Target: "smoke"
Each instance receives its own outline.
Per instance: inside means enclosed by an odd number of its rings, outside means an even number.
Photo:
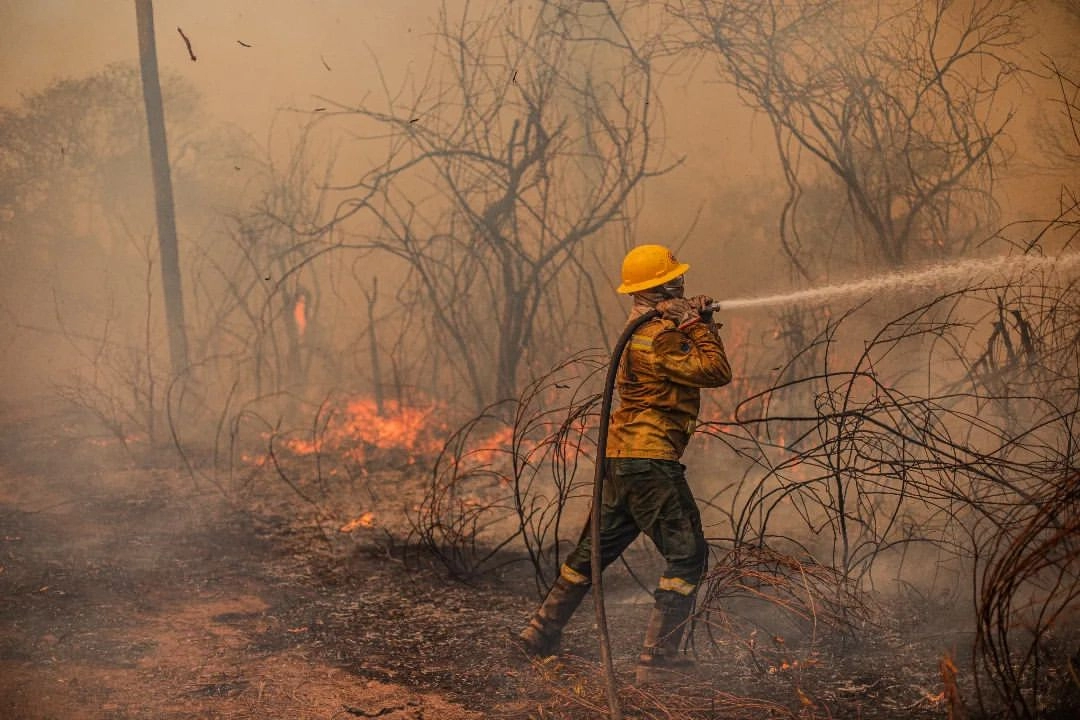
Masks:
[[[463,354],[498,337],[497,313],[484,304],[517,269],[500,272],[466,246],[476,226],[437,227],[448,215],[420,213],[420,242],[467,241],[435,262],[450,289],[444,302],[432,302],[403,284],[405,260],[373,251],[363,223],[324,228],[330,214],[349,211],[356,180],[387,157],[386,140],[348,108],[384,109],[424,86],[440,1],[264,0],[157,2],[157,50],[164,78],[181,247],[199,388],[174,390],[168,369],[141,110],[136,92],[68,97],[58,111],[34,114],[28,103],[59,80],[96,78],[136,65],[137,46],[132,2],[0,1],[0,104],[36,123],[8,125],[40,146],[35,173],[0,154],[0,346],[4,400],[56,392],[90,410],[125,444],[134,429],[163,438],[163,405],[181,446],[204,428],[220,448],[239,437],[304,427],[312,438],[335,428],[333,398],[356,391],[376,397],[363,426],[387,425],[387,414],[436,397],[441,430],[473,399],[446,379],[448,368],[489,380]],[[1014,283],[960,309],[942,304],[908,318],[899,300],[910,289],[923,290],[1046,269],[1056,260],[1031,256],[982,260],[950,255],[933,243],[944,238],[966,249],[1015,219],[1059,217],[1069,177],[1041,170],[1040,137],[1056,132],[1067,145],[1074,137],[1044,119],[1061,116],[1060,90],[1049,77],[1028,76],[993,103],[993,114],[1017,111],[1004,140],[993,199],[971,192],[1000,215],[944,202],[934,220],[987,232],[968,239],[911,234],[918,261],[947,258],[947,265],[881,276],[882,261],[861,253],[857,203],[809,150],[791,152],[789,168],[781,168],[776,129],[706,59],[656,60],[657,115],[647,169],[671,168],[633,188],[631,206],[580,255],[564,260],[579,275],[556,274],[529,313],[565,312],[567,332],[533,352],[522,383],[575,350],[610,342],[594,316],[617,328],[623,311],[613,290],[621,254],[631,243],[664,242],[692,266],[687,291],[720,298],[737,381],[706,401],[743,435],[732,441],[718,420],[711,444],[700,438],[686,464],[715,517],[733,520],[740,513],[716,508],[748,497],[744,519],[768,515],[787,530],[805,519],[795,502],[773,513],[772,498],[820,487],[820,519],[859,517],[870,558],[903,527],[877,528],[881,508],[901,495],[888,482],[921,471],[927,487],[952,504],[959,491],[938,485],[964,464],[940,462],[959,450],[982,452],[994,405],[1009,424],[997,445],[1022,449],[992,467],[1041,469],[1012,438],[1026,438],[1032,410],[1058,382],[1029,376],[1037,319],[1058,316]],[[1023,49],[1034,68],[1042,54],[1075,63],[1077,19],[1052,2],[1035,3]],[[782,230],[826,277],[866,278],[807,289],[780,246]],[[511,159],[522,159],[529,119],[504,117],[487,128]],[[441,191],[427,183],[435,172],[406,184],[394,196],[401,219]],[[449,309],[476,322],[450,341],[432,332],[436,313]],[[883,553],[876,574],[924,576],[924,563]],[[577,69],[583,81],[630,84],[625,68]],[[454,127],[452,114],[429,124],[420,112],[395,138]],[[881,299],[836,333],[836,312],[871,295]],[[1070,369],[1075,345],[1049,320],[1045,331]],[[768,415],[758,424],[729,421],[742,401]],[[507,78],[498,88],[526,106],[511,69],[489,60]],[[950,439],[937,454],[911,455],[926,445],[926,427]],[[893,196],[899,211],[917,206],[929,184]],[[919,148],[903,161],[932,167],[946,151]],[[831,505],[836,477],[862,505]],[[566,193],[552,216],[561,220],[586,193]],[[1055,427],[1033,437],[1039,448],[1061,448]],[[69,144],[62,134],[86,119],[84,143]],[[800,443],[816,445],[792,464],[776,463]],[[503,168],[468,176],[495,198],[500,188],[482,185]],[[877,431],[900,407],[904,432]],[[471,285],[449,260],[472,256]],[[976,385],[960,411],[950,387]],[[1059,256],[1057,271],[1075,273],[1077,253]],[[848,561],[833,539],[812,550]],[[461,0],[448,4],[449,26],[455,29]],[[791,170],[808,186],[790,193]],[[549,481],[547,466],[535,465],[538,484]],[[893,322],[891,334],[880,335],[883,316]],[[1020,247],[1039,233],[1026,225]],[[815,536],[827,527],[807,522]]]
[[[218,155],[214,171],[223,185],[248,193],[246,203],[269,175],[293,173],[290,155],[302,138],[300,126],[334,107],[395,96],[410,73],[421,74],[430,59],[438,1],[403,4],[386,0],[359,4],[345,0],[299,3],[278,0],[220,3],[200,0],[182,3],[157,3],[155,8],[159,59],[163,73],[179,78],[196,93],[205,123],[230,125],[257,150],[229,163],[222,149],[171,137],[179,168],[201,156]],[[716,68],[708,60],[678,58],[658,64],[657,88],[664,111],[654,152],[675,166],[672,172],[650,179],[637,198],[637,212],[623,237],[604,237],[603,276],[596,278],[597,293],[613,316],[622,313],[611,289],[623,244],[657,241],[675,246],[681,259],[691,262],[690,290],[723,297],[755,295],[764,283],[781,294],[792,275],[777,243],[778,214],[785,192],[771,128],[731,87],[718,83]],[[58,78],[87,77],[116,62],[133,63],[137,54],[133,5],[128,2],[89,4],[58,0],[30,3],[0,2],[0,63],[9,81],[0,90],[0,102],[12,107]],[[1060,177],[1031,176],[1018,161],[1003,176],[1003,218],[1052,216],[1058,208]],[[227,223],[206,215],[237,213],[218,193],[206,191],[180,200],[181,254],[189,261],[206,259],[203,249]],[[379,155],[372,146],[349,142],[345,124],[327,122],[311,142],[313,162],[335,161],[332,181],[348,182]],[[1064,59],[1074,52],[1076,18],[1055,2],[1042,2],[1028,20],[1033,31],[1024,50],[1033,58],[1044,52]],[[1022,113],[1010,129],[1013,146],[1023,159],[1032,147],[1037,115],[1056,112],[1051,87],[1033,79],[1011,100]],[[135,256],[128,289],[112,297],[113,308],[137,310],[133,325],[140,328],[145,318],[143,236],[152,229],[135,222],[133,244],[114,229],[108,244],[132,249]],[[340,305],[305,306],[313,334],[319,318],[334,326],[355,323],[362,294],[343,288],[353,271],[337,268],[327,281],[343,301]],[[144,197],[147,180],[134,173],[103,177],[113,197]],[[97,275],[72,257],[62,272],[83,274],[81,285],[100,285]],[[39,371],[48,363],[37,363],[23,335],[18,350],[6,345],[7,359],[19,354]],[[824,222],[803,239],[812,248],[826,245]],[[385,282],[401,273],[382,259],[377,266]],[[316,166],[304,180],[310,190],[324,180]],[[96,297],[80,310],[112,311]],[[463,3],[446,5],[453,25]],[[36,309],[43,319],[55,314],[51,305]],[[394,300],[384,293],[379,307],[385,311]],[[851,262],[839,252],[828,264]],[[190,39],[193,62],[183,37]]]
[[[261,137],[274,113],[281,107],[310,105],[312,97],[329,94],[344,100],[375,89],[378,81],[374,58],[386,67],[389,79],[401,79],[403,66],[422,58],[434,6],[411,4],[407,7],[384,0],[362,5],[342,1],[297,3],[275,0],[221,4],[205,1],[155,4],[155,21],[162,72],[175,73],[191,81],[207,100],[208,110],[226,121],[235,121]],[[133,62],[137,59],[134,8],[131,2],[112,2],[91,7],[84,3],[56,1],[29,3],[6,2],[0,8],[0,62],[20,81],[4,85],[2,100],[8,103],[60,77],[81,76],[116,62]],[[177,27],[190,39],[197,61],[192,62]]]

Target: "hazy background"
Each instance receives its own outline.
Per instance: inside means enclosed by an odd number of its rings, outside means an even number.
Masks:
[[[755,1],[622,3],[633,52],[599,16],[599,2],[560,3],[473,2],[460,49],[435,33],[441,7],[452,42],[464,2],[156,2],[158,52],[169,135],[191,366],[177,373],[168,360],[133,2],[0,2],[0,408],[58,396],[90,412],[124,448],[176,447],[207,477],[232,482],[238,467],[266,473],[267,438],[342,518],[359,516],[353,501],[379,464],[432,480],[410,521],[431,550],[478,546],[474,534],[443,535],[447,528],[483,528],[555,556],[561,546],[536,517],[555,523],[577,493],[587,488],[594,427],[582,419],[629,303],[615,293],[622,256],[635,243],[664,242],[692,265],[687,291],[725,299],[774,293],[981,257],[1077,252],[1078,107],[1080,6],[1075,0],[968,3],[840,2],[793,20],[801,32],[771,35]],[[1057,523],[1054,507],[1075,508],[1079,359],[1075,263],[1057,274],[1045,267],[875,295],[852,316],[853,297],[826,304],[747,308],[721,314],[735,381],[706,400],[700,435],[685,458],[714,548],[764,547],[836,568],[844,587],[908,589],[956,610],[997,557]],[[1076,619],[1076,513],[1069,532],[1030,561],[1063,574],[1022,611]],[[566,365],[521,403],[499,405],[440,456],[447,433],[589,347],[593,355]],[[770,113],[751,110],[717,69],[733,58],[749,74],[760,71]],[[721,43],[700,26],[681,26],[663,6],[730,10]],[[961,54],[934,80],[959,26],[989,17],[978,52]],[[554,462],[507,463],[509,440],[515,449],[545,447]],[[829,149],[831,167],[793,138],[799,130]],[[457,503],[458,493],[473,490],[493,505]],[[870,17],[891,31],[862,42]],[[469,61],[431,63],[438,49]],[[776,12],[797,14],[804,5],[777,1]],[[821,108],[825,131],[806,118]],[[982,607],[1001,607],[990,587]]]
[[[198,164],[202,189],[185,191],[183,178],[176,178],[181,257],[187,263],[197,251],[192,246],[223,230],[221,216],[256,202],[269,177],[287,165],[314,110],[334,102],[349,105],[380,101],[384,85],[397,90],[411,73],[422,75],[429,62],[439,1],[208,2],[192,1],[155,4],[158,56],[163,78],[178,78],[195,98],[196,113],[169,133],[176,174]],[[711,61],[672,60],[665,63],[661,85],[663,162],[681,162],[671,173],[649,180],[635,194],[635,217],[619,240],[605,240],[610,249],[592,272],[605,310],[618,316],[619,300],[610,292],[617,280],[619,258],[630,242],[661,242],[677,246],[681,258],[694,265],[690,289],[725,298],[788,288],[792,276],[776,244],[777,207],[784,196],[772,132],[766,119],[746,108],[730,88],[717,82]],[[12,107],[57,80],[90,76],[113,64],[137,62],[134,8],[131,2],[4,2],[0,2],[0,104]],[[4,333],[5,393],[45,392],[67,368],[55,343],[46,342],[42,329],[63,315],[81,332],[100,335],[103,327],[85,328],[75,318],[96,304],[130,302],[127,292],[146,293],[146,262],[135,261],[122,278],[100,279],[81,260],[59,269],[53,264],[18,272],[18,277],[39,289],[52,270],[69,276],[51,304],[69,307],[67,315],[34,299],[31,310],[8,298],[8,318],[37,312],[34,328]],[[1004,91],[998,105],[1016,109],[1008,140],[1009,163],[998,168],[996,196],[1002,207],[1001,225],[1019,218],[1050,218],[1060,207],[1061,172],[1048,170],[1031,137],[1053,106],[1055,87],[1030,77]],[[1075,59],[1076,2],[1033,2],[1024,52],[1035,66],[1045,57]],[[340,139],[352,131],[332,125],[311,142],[314,165],[336,156],[333,180],[348,179],[372,156]],[[150,177],[134,173],[103,178],[113,192],[148,201]],[[362,322],[359,297],[348,296],[343,311],[320,306],[325,327]],[[403,271],[381,256],[352,271],[365,282],[381,271],[384,291]],[[111,299],[73,300],[72,287],[109,284],[116,286]],[[152,207],[127,231],[146,246]],[[210,138],[229,136],[243,157]],[[192,62],[177,27],[190,39],[197,61]],[[183,149],[184,136],[199,137],[198,149]],[[476,14],[500,3],[472,3]],[[167,121],[178,126],[182,119],[167,108]],[[569,344],[590,344],[588,332]],[[188,320],[200,310],[189,299]],[[315,187],[319,178],[305,178],[306,187]],[[136,330],[146,313],[135,313]],[[452,16],[462,3],[448,3]],[[362,374],[363,360],[351,368]],[[389,310],[385,295],[379,310]]]

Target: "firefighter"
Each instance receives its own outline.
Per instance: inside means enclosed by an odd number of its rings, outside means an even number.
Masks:
[[[668,247],[643,244],[632,249],[623,260],[619,292],[634,297],[629,322],[654,308],[662,314],[636,329],[621,360],[616,382],[620,401],[609,425],[600,524],[601,559],[606,568],[644,531],[668,563],[659,581],[636,672],[637,683],[648,683],[663,671],[681,665],[678,650],[707,561],[707,549],[698,508],[688,485],[680,459],[694,429],[700,405],[700,388],[719,387],[731,381],[731,370],[710,311],[711,299],[705,296],[684,298],[684,281],[689,265],[678,262]],[[586,594],[591,584],[591,537],[587,529],[563,565],[549,593],[519,637],[524,650],[532,656],[547,656],[558,650],[562,629]]]

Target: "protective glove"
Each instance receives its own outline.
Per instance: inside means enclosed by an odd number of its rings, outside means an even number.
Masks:
[[[663,318],[674,322],[680,330],[685,329],[696,323],[701,321],[701,316],[697,309],[695,309],[687,299],[681,298],[676,298],[657,302],[656,309],[660,311]]]
[[[698,312],[701,320],[707,324],[713,324],[713,311],[708,308],[712,305],[714,301],[711,297],[704,295],[698,295],[687,299],[692,308]]]

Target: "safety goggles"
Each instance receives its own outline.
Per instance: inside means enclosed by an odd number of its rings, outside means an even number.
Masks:
[[[678,296],[683,293],[685,286],[685,277],[681,275],[660,286],[660,289],[665,293],[672,296]]]

